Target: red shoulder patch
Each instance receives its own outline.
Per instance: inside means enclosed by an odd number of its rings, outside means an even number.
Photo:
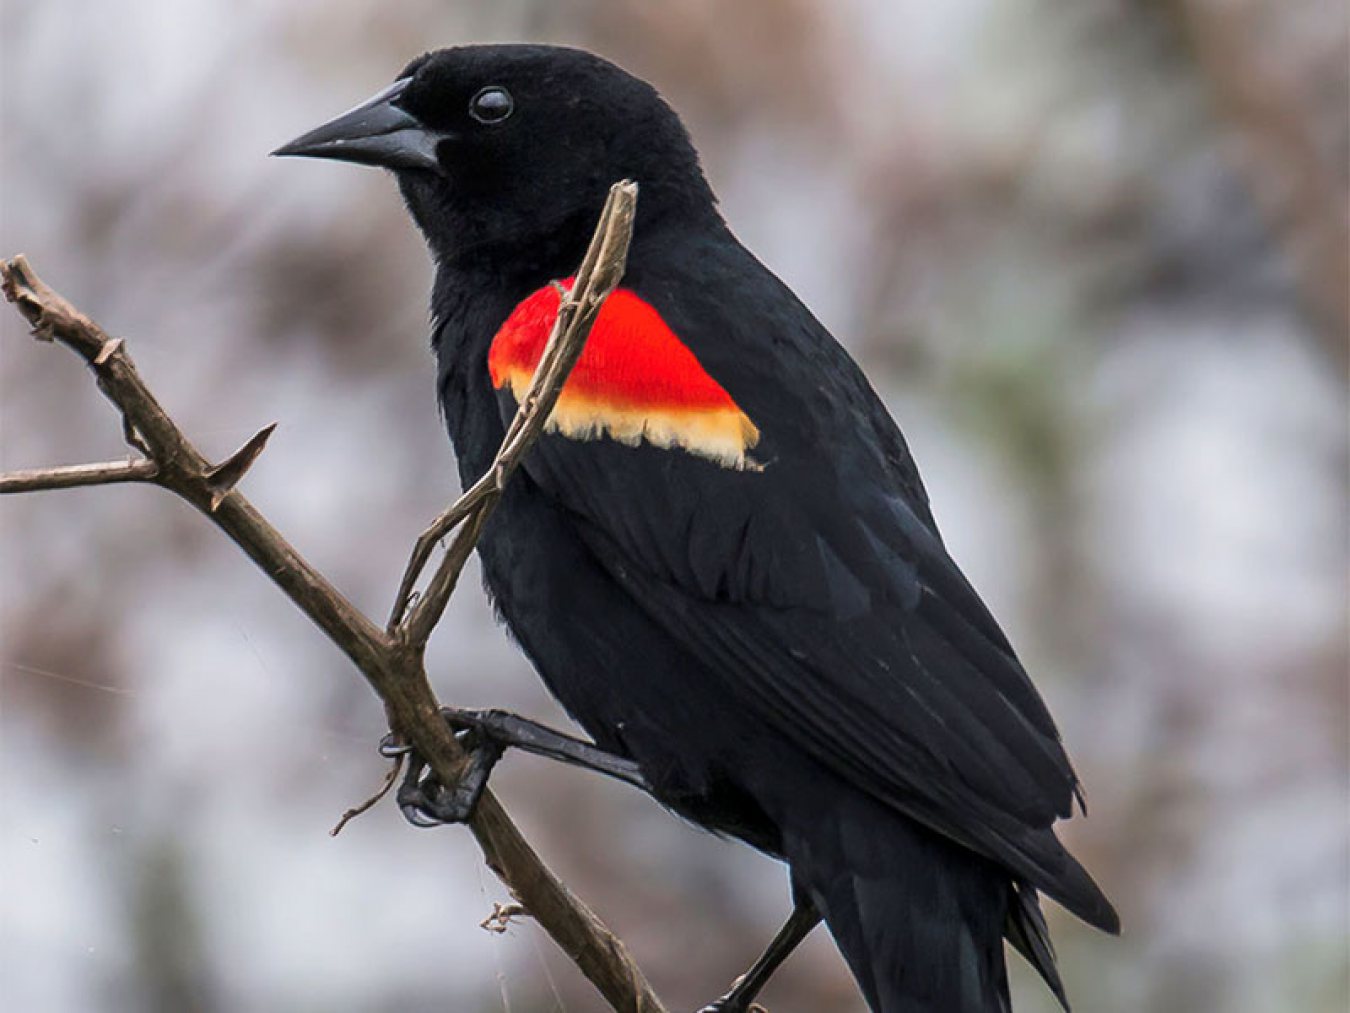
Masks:
[[[656,310],[632,291],[618,288],[605,302],[549,421],[548,429],[580,441],[605,436],[634,446],[644,440],[662,448],[679,448],[735,470],[757,467],[746,453],[759,441],[758,429],[667,325]],[[551,284],[532,293],[515,308],[496,334],[489,350],[489,371],[495,388],[509,388],[517,399],[523,397],[553,326],[562,297],[557,288]],[[570,278],[561,283],[570,290]]]

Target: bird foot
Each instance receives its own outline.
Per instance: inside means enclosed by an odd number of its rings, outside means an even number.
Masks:
[[[387,735],[380,743],[380,754],[390,757],[407,755],[408,768],[396,795],[397,803],[406,820],[412,825],[423,828],[466,822],[470,819],[487,785],[490,774],[506,748],[484,725],[479,712],[446,710],[442,712],[469,757],[467,766],[457,784],[449,788],[443,785],[415,750]]]
[[[396,797],[406,819],[415,825],[424,827],[469,820],[486,786],[489,775],[507,748],[514,748],[609,776],[645,790],[651,790],[636,761],[605,751],[592,743],[570,736],[514,714],[499,710],[458,710],[444,707],[441,713],[471,758],[458,784],[447,790],[434,776],[426,773],[426,765],[412,749],[388,736],[381,742],[381,752],[390,758],[406,754],[411,762]],[[726,1013],[743,1013],[737,1007],[727,1007]]]

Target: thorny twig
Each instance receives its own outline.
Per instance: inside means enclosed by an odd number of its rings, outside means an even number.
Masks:
[[[550,334],[530,383],[489,470],[420,536],[403,577],[386,632],[421,652],[443,611],[486,520],[496,506],[507,481],[544,428],[568,375],[580,356],[587,335],[603,303],[622,277],[634,214],[637,188],[635,183],[619,183],[612,189],[570,292],[565,292]],[[411,594],[436,542],[459,524],[461,528],[423,594],[414,602]]]
[[[132,482],[152,482],[157,475],[158,467],[152,460],[140,459],[17,471],[0,475],[0,494],[38,491]]]
[[[443,718],[424,671],[424,649],[469,554],[506,481],[541,431],[602,303],[623,276],[637,196],[637,185],[626,182],[614,185],[569,300],[564,302],[539,369],[490,471],[450,512],[446,529],[415,550],[386,632],[377,626],[295,550],[236,488],[272,430],[265,428],[221,464],[213,465],[198,451],[145,385],[120,339],[114,339],[36,276],[22,256],[0,264],[4,295],[25,316],[37,338],[66,345],[82,357],[94,372],[97,386],[122,414],[124,435],[146,460],[0,476],[0,490],[21,491],[121,481],[154,482],[192,504],[245,552],[292,601],[354,662],[384,703],[392,732],[416,750],[444,786],[457,783],[466,757]],[[664,1013],[664,1008],[619,939],[546,868],[491,793],[485,791],[469,824],[490,868],[500,876],[520,905],[553,937],[615,1010],[625,1013]],[[422,596],[414,598],[413,588],[438,538],[458,525],[460,529]]]

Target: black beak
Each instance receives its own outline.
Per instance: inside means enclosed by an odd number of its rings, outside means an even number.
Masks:
[[[404,78],[360,105],[273,151],[272,156],[295,156],[333,159],[397,169],[439,169],[435,146],[450,135],[427,130],[417,119],[394,103],[412,80]]]

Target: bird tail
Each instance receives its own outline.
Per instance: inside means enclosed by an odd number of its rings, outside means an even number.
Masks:
[[[1071,1013],[1065,990],[1057,968],[1055,953],[1035,889],[1023,883],[1016,883],[1011,886],[1014,896],[1009,908],[1005,932],[1007,939],[1041,976],[1058,1000],[1065,1013]]]
[[[835,799],[836,811],[799,830],[785,832],[784,844],[798,894],[811,900],[820,911],[874,1013],[1011,1013],[1003,940],[1005,935],[1042,975],[1063,1004],[1064,995],[1035,891],[1012,883],[1008,871],[865,797],[851,793]]]

